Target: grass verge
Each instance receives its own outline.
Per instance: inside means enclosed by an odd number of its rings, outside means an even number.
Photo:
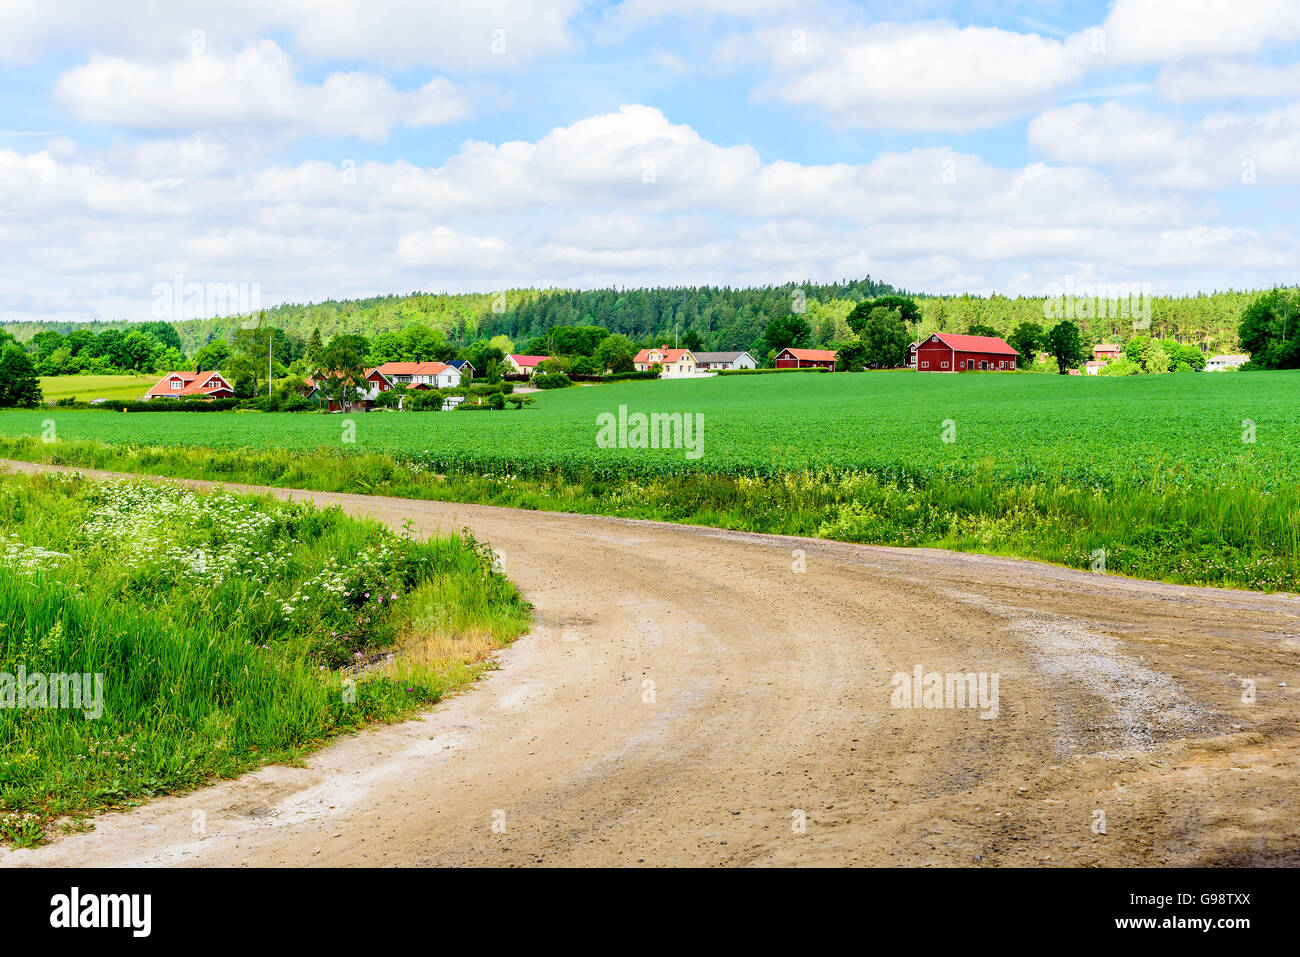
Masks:
[[[69,475],[4,476],[0,496],[0,839],[22,847],[42,843],[55,819],[66,818],[77,828],[88,813],[234,776],[266,763],[293,763],[340,732],[408,716],[472,681],[486,665],[484,658],[528,629],[529,609],[510,583],[492,569],[491,551],[467,536],[436,536],[424,542],[330,508],[145,482],[96,482]]]
[[[1242,480],[1199,485],[1170,482],[1165,475],[1146,483],[1095,485],[1063,477],[1014,481],[977,465],[933,481],[867,470],[791,470],[777,477],[688,473],[657,478],[578,473],[522,476],[468,472],[434,473],[419,461],[380,454],[321,448],[312,453],[283,449],[224,449],[68,441],[47,444],[33,437],[0,437],[0,457],[92,468],[325,491],[351,492],[672,521],[747,531],[820,537],[870,544],[935,547],[1037,559],[1072,567],[1177,583],[1276,591],[1300,591],[1300,487],[1264,488]]]

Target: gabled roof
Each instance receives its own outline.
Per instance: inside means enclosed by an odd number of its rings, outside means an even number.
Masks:
[[[553,357],[542,355],[531,355],[509,354],[505,357],[511,359],[516,365],[521,367],[534,366]]]
[[[661,347],[657,348],[640,350],[634,359],[634,363],[648,363],[652,361],[649,357],[652,352],[660,354],[664,363],[671,363],[679,361],[684,355],[695,355],[688,349],[671,349]]]
[[[472,369],[474,368],[470,360],[454,359],[448,361],[446,364],[451,367],[460,370],[467,366]]]
[[[1114,352],[1122,351],[1123,347],[1117,344],[1107,343],[1100,343],[1094,346],[1094,351],[1116,351]]]
[[[802,349],[788,347],[782,350],[780,354],[788,353],[797,359],[815,361],[831,361],[835,360],[838,352],[830,350]]]
[[[447,364],[438,362],[387,362],[375,368],[386,377],[394,375],[437,375],[452,367]]]
[[[209,370],[192,373],[176,371],[170,372],[163,376],[156,385],[146,392],[145,396],[165,396],[207,395],[217,391],[225,390],[233,392],[233,388],[217,370]],[[181,389],[172,389],[170,383],[174,378],[180,378],[183,384]],[[219,378],[220,384],[209,387],[207,384],[214,377]]]
[[[693,354],[698,362],[734,362],[742,356],[749,355],[747,351],[739,351],[737,352],[698,352]]]
[[[1019,353],[999,337],[976,336],[945,333],[936,333],[930,338],[937,339],[955,351],[983,353],[1003,354],[1015,356]]]

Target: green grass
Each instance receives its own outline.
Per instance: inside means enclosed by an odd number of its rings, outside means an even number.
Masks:
[[[178,792],[270,762],[293,762],[337,733],[410,714],[474,679],[486,652],[511,640],[527,628],[528,609],[509,582],[493,571],[487,549],[459,535],[419,541],[333,509],[147,483],[99,483],[67,476],[5,477],[0,497],[0,675],[67,673],[102,675],[102,713],[88,716],[85,709],[0,706],[0,839],[23,846],[40,843],[56,817],[72,818],[160,793]],[[390,652],[383,666],[361,667]]]
[[[51,462],[315,489],[345,490],[649,518],[883,544],[926,545],[1037,558],[1086,569],[1103,560],[1107,571],[1170,581],[1300,591],[1300,372],[1115,378],[980,374],[952,376],[889,373],[764,376],[621,383],[538,395],[537,407],[518,414],[360,414],[352,416],[10,411],[1,414],[0,454]],[[622,406],[635,411],[701,413],[704,421],[703,456],[691,460],[679,449],[597,448],[597,417]],[[51,421],[58,442],[32,440]],[[351,421],[356,442],[341,441]]]
[[[53,376],[41,377],[40,383],[45,400],[72,398],[85,402],[98,398],[139,400],[159,379],[160,375],[146,374],[142,375],[105,375]]]
[[[828,467],[876,472],[921,482],[982,468],[1015,481],[1055,478],[1098,484],[1251,482],[1264,488],[1293,485],[1300,471],[1300,372],[1226,375],[1174,375],[1124,378],[980,374],[949,376],[887,372],[852,375],[735,376],[690,381],[631,382],[537,394],[537,405],[517,415],[420,413],[339,415],[118,413],[49,409],[0,412],[0,435],[39,435],[51,419],[60,439],[94,439],[108,443],[190,445],[218,448],[283,448],[381,452],[417,459],[440,471],[452,468],[534,475],[595,472],[613,477],[703,473],[776,475],[792,470]],[[630,411],[703,413],[704,456],[692,462],[678,450],[598,449],[596,417],[626,404]],[[1243,420],[1255,422],[1256,443],[1242,443]],[[355,444],[344,444],[343,418],[355,421]],[[955,442],[942,442],[944,421],[955,423]]]

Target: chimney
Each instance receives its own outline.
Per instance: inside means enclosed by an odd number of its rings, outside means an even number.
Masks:
[[[660,346],[660,351],[666,352],[668,350],[668,346],[665,344]]]

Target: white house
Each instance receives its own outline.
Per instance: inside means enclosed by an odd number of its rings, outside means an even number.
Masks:
[[[519,374],[531,376],[535,374],[538,364],[553,357],[542,355],[507,354],[504,361],[509,374]]]
[[[459,369],[448,364],[437,362],[388,362],[377,367],[377,371],[393,385],[404,385],[410,388],[419,388],[438,389],[459,387],[461,380],[461,373]]]
[[[702,371],[707,370],[730,369],[754,369],[757,365],[755,359],[746,351],[739,352],[701,352],[695,353],[696,369]]]
[[[1229,354],[1209,357],[1204,371],[1212,372],[1238,368],[1250,360],[1250,355]]]

